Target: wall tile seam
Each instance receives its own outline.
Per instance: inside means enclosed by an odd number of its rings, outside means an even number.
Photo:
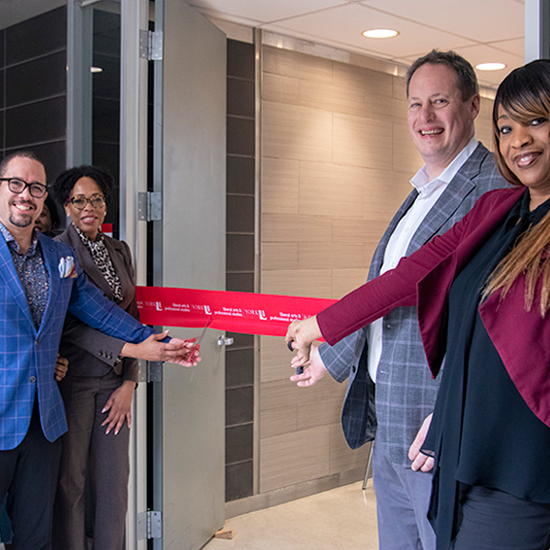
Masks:
[[[253,116],[249,116],[239,115],[227,113],[227,118],[229,119],[248,120],[253,122],[255,121],[255,117]]]
[[[104,101],[110,101],[120,103],[120,98],[115,98],[104,96],[102,96],[94,94],[93,97],[92,102],[96,100],[96,99],[100,99]]]
[[[6,63],[2,68],[4,69],[8,69],[22,65],[57,54],[61,52],[66,52],[68,48],[64,47],[33,57],[24,60],[9,64]],[[7,50],[6,52],[6,58],[7,56]]]
[[[227,462],[225,465],[226,467],[231,466],[242,464],[247,464],[245,463],[253,462],[253,458],[254,457],[238,461],[232,462]]]
[[[358,119],[363,119],[375,123],[388,122],[387,115],[382,114],[377,118],[370,117],[362,114],[351,113],[341,110],[332,109],[321,107],[315,107],[310,104],[278,101],[262,99],[262,101],[273,105],[282,106],[290,106],[298,108],[309,109],[316,111],[330,114],[334,116],[347,117]],[[390,120],[390,124],[406,124],[406,119],[401,120]],[[396,115],[396,118],[401,118],[400,115]],[[387,99],[382,96],[382,99]]]
[[[255,155],[240,154],[234,153],[227,153],[226,156],[228,158],[236,158],[251,159],[255,159]]]
[[[61,136],[63,137],[58,137],[54,139],[44,141],[32,142],[26,143],[22,145],[5,147],[4,150],[9,151],[21,149],[21,147],[31,147],[43,145],[47,145],[57,143],[66,143],[66,136]]]
[[[361,96],[364,103],[361,107],[363,109],[368,109],[370,104],[376,101],[383,102],[390,100],[403,103],[405,107],[408,101],[391,96],[374,93],[370,91],[343,85],[335,84],[326,84],[334,88],[334,92],[340,92],[345,91],[354,92]],[[297,102],[291,99],[284,101],[280,99],[269,99],[268,94],[264,89],[265,96],[261,100],[285,105],[289,104],[296,105],[308,106],[309,102],[304,97],[304,92],[300,85],[299,95]],[[312,83],[312,81],[298,77],[291,77],[284,75],[276,75],[294,80],[301,85],[305,83]],[[327,107],[318,107],[318,109],[331,111],[338,113],[342,112],[340,105],[336,105],[331,108]]]
[[[115,54],[98,51],[96,51],[92,53],[95,57],[96,55],[98,56],[105,57],[111,59],[118,60],[122,59],[121,58],[120,52],[118,55]]]
[[[226,192],[226,195],[229,196],[248,197],[255,197],[255,193],[241,193],[232,191],[230,192]]]
[[[66,97],[67,93],[65,91],[60,93],[48,96],[43,97],[36,100],[30,101],[28,102],[11,105],[8,107],[3,108],[6,112],[13,109],[19,108],[36,104],[53,99],[56,99]]]
[[[231,390],[249,388],[253,388],[255,383],[251,382],[250,383],[242,384],[226,385],[225,389],[227,390]]]
[[[267,74],[281,76],[289,78],[300,79],[309,82],[317,83],[321,81],[326,81],[328,75],[328,71],[323,71],[324,74],[316,73],[307,73],[299,75],[289,74],[285,73],[285,67],[281,68],[277,67],[276,68],[264,67],[262,73]],[[333,81],[334,75],[333,70],[331,68],[330,83],[331,85]],[[293,67],[294,70],[297,67]]]
[[[227,80],[235,80],[253,83],[255,83],[255,82],[254,78],[249,78],[237,76],[229,75],[227,75]]]
[[[253,425],[253,421],[249,421],[239,424],[232,425],[228,426],[225,426],[225,430],[227,431],[229,429],[240,427],[248,426],[249,425]]]
[[[327,441],[330,442],[330,434],[331,430],[327,428],[336,427],[340,427],[342,423],[334,421],[329,423],[315,424],[310,426],[306,426],[298,427],[290,432],[286,432],[276,435],[268,436],[261,438],[265,440],[270,439],[281,441],[286,437],[284,436],[292,435],[294,439],[296,434],[300,432],[304,432],[321,431],[327,435]],[[320,430],[321,427],[324,430]]]
[[[225,425],[225,429],[232,428],[240,427],[254,424],[255,423],[251,420],[252,421],[240,422],[242,423],[231,424]]]

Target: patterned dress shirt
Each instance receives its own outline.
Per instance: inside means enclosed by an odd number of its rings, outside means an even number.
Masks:
[[[26,253],[22,253],[18,244],[12,234],[0,222],[0,230],[9,248],[14,264],[17,273],[25,293],[36,330],[40,327],[41,322],[47,303],[49,294],[50,282],[47,270],[45,266],[43,256],[36,236],[36,232],[33,232],[33,236],[32,243]]]

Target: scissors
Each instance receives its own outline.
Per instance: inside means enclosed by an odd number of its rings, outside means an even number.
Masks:
[[[296,374],[302,374],[304,369],[303,366],[300,366],[296,367]],[[290,351],[293,352],[295,351],[292,346],[293,339],[292,341],[287,342],[287,346]]]
[[[213,315],[210,315],[207,320],[205,325],[200,334],[196,339],[196,340],[193,346],[189,351],[189,355],[190,359],[193,355],[196,349],[201,345],[202,341],[204,338],[207,329],[211,323],[213,319]]]

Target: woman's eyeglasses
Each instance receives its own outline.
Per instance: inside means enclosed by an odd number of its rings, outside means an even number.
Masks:
[[[92,208],[98,209],[102,207],[105,203],[105,199],[103,195],[96,194],[89,198],[81,196],[76,196],[66,201],[69,202],[78,210],[83,210],[88,202]]]
[[[17,178],[0,178],[0,181],[7,181],[9,190],[15,194],[19,194],[23,193],[26,188],[29,188],[29,192],[32,197],[37,198],[43,198],[47,191],[47,187],[44,185],[36,182],[28,183],[21,179]]]

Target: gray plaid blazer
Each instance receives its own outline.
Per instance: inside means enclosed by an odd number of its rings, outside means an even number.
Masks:
[[[376,391],[368,373],[367,329],[363,328],[331,347],[325,343],[319,348],[322,360],[333,377],[340,382],[350,379],[342,411],[342,425],[348,445],[354,449],[375,438],[384,444],[392,463],[409,467],[408,450],[426,416],[433,411],[438,389],[440,376],[435,381],[431,378],[419,332],[416,307],[401,307],[384,316],[382,354],[377,373]],[[480,143],[458,172],[416,231],[407,250],[408,256],[436,235],[444,233],[465,215],[483,193],[493,189],[509,186],[498,171],[492,154]],[[368,276],[368,281],[379,275],[388,241],[398,223],[417,197],[417,191],[413,190],[394,216],[374,253]]]

